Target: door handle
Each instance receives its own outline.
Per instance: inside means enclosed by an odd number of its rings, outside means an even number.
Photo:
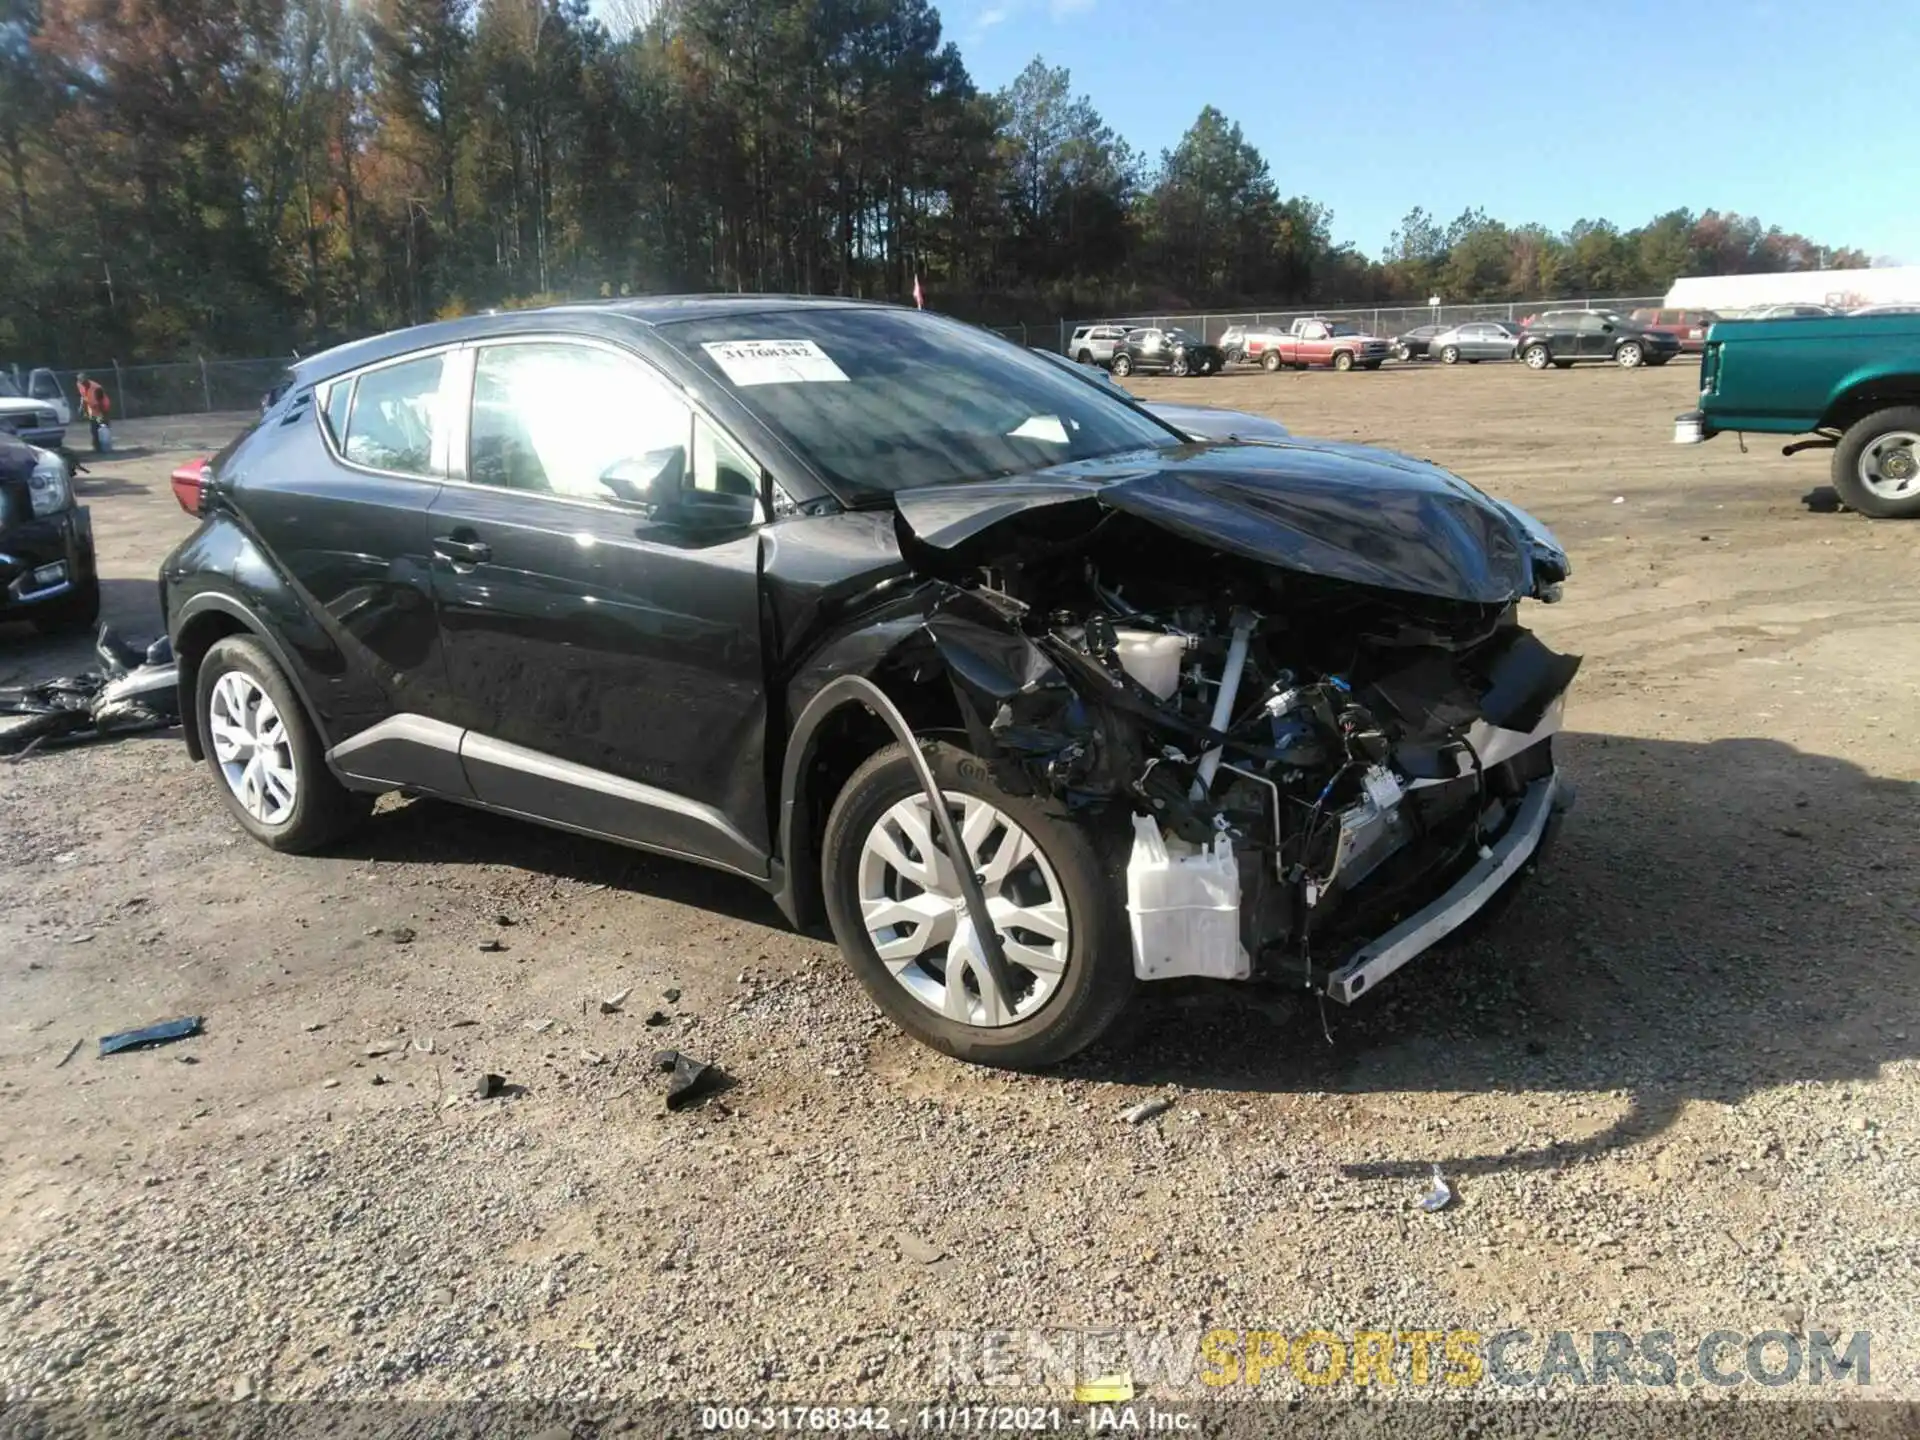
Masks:
[[[448,536],[434,537],[433,543],[435,556],[455,565],[478,565],[491,559],[491,548],[485,542],[463,540]]]

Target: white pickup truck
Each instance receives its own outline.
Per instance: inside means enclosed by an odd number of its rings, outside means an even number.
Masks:
[[[25,443],[42,448],[57,449],[64,443],[66,427],[72,423],[72,406],[53,371],[37,367],[28,373],[23,387],[6,371],[0,369],[0,430],[8,431]]]

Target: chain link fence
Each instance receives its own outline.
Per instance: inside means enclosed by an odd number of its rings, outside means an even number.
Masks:
[[[258,410],[265,393],[282,377],[294,357],[227,360],[200,360],[167,364],[125,365],[115,362],[51,372],[62,398],[71,407],[75,423],[80,419],[76,380],[83,373],[107,388],[113,420],[163,417],[187,414]],[[14,366],[6,367],[21,393],[44,399],[44,371]]]
[[[1381,306],[1367,305],[1322,305],[1291,309],[1116,316],[1058,321],[1057,335],[1047,335],[1045,340],[1023,338],[1039,327],[1000,328],[1000,332],[1025,344],[1054,343],[1064,354],[1075,329],[1093,324],[1186,329],[1209,343],[1217,343],[1224,332],[1233,326],[1268,325],[1285,328],[1298,318],[1323,317],[1347,322],[1378,336],[1390,338],[1418,326],[1436,324],[1448,326],[1480,320],[1498,320],[1513,323],[1549,310],[1583,309],[1627,312],[1639,308],[1658,308],[1664,303],[1661,296],[1586,297],[1466,304]]]
[[[1629,297],[1590,297],[1432,306],[1323,305],[1288,309],[1143,314],[1049,321],[987,327],[1017,344],[1069,351],[1070,338],[1078,326],[1097,324],[1186,329],[1215,344],[1228,328],[1238,325],[1288,325],[1297,318],[1320,316],[1342,320],[1387,338],[1427,323],[1449,325],[1478,320],[1518,321],[1550,309],[1628,310],[1660,307],[1663,296]],[[153,418],[188,414],[257,410],[265,393],[280,379],[295,356],[127,365],[115,361],[52,374],[78,422],[76,376],[87,374],[107,387],[115,419]],[[29,376],[45,374],[6,366],[22,393],[29,393]]]

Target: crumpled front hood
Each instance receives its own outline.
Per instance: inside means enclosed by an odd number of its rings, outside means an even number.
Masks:
[[[1202,545],[1303,574],[1456,601],[1497,605],[1533,594],[1539,541],[1517,513],[1437,465],[1391,452],[1335,442],[1289,440],[1252,445],[1195,445],[1063,465],[1006,481],[977,482],[900,492],[894,499],[902,522],[915,540],[942,551],[961,548],[990,560],[993,528],[1033,510],[1082,503],[1132,515]]]

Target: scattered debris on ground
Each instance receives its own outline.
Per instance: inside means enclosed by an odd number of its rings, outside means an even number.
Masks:
[[[474,1093],[476,1099],[485,1100],[496,1098],[505,1093],[506,1085],[504,1077],[498,1074],[489,1072],[481,1075],[475,1084]]]
[[[1454,1194],[1443,1174],[1440,1166],[1436,1163],[1432,1168],[1431,1187],[1417,1202],[1418,1208],[1428,1213],[1436,1213],[1447,1208],[1452,1202]]]
[[[203,1029],[203,1016],[184,1017],[102,1037],[99,1043],[99,1053],[102,1057],[133,1050],[148,1048],[201,1034]]]
[[[94,651],[103,663],[101,669],[64,675],[27,685],[0,688],[0,750],[16,750],[12,759],[19,760],[47,745],[175,725],[179,719],[176,670],[169,643],[164,635],[143,648],[128,644],[107,625],[101,625]]]
[[[613,995],[602,998],[599,1005],[600,1013],[604,1015],[619,1013],[631,992],[630,988],[619,991]]]
[[[1128,1124],[1137,1126],[1171,1109],[1174,1102],[1169,1098],[1161,1097],[1141,1102],[1131,1107],[1124,1112],[1122,1117]]]
[[[696,1103],[701,1099],[731,1085],[731,1079],[717,1066],[701,1061],[675,1050],[655,1052],[652,1061],[655,1070],[672,1072],[665,1097],[668,1110],[680,1110]]]

